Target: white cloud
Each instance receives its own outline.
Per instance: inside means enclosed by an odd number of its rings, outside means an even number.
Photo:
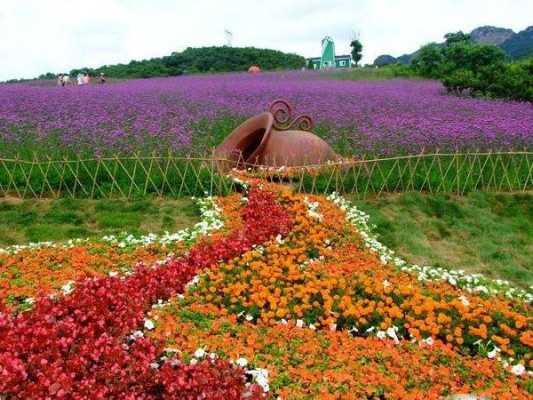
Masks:
[[[444,0],[440,1],[418,0],[269,0],[174,0],[95,0],[91,1],[67,0],[0,0],[0,80],[19,77],[32,77],[47,71],[66,71],[76,67],[101,65],[159,56],[191,46],[220,45],[224,43],[224,29],[228,27],[234,34],[234,45],[265,47],[294,52],[307,56],[319,55],[320,39],[326,34],[335,38],[337,53],[348,53],[350,39],[354,31],[359,32],[364,48],[363,62],[372,62],[377,55],[385,53],[397,55],[413,51],[428,41],[439,41],[446,32],[459,30],[468,31],[480,25],[495,25],[520,30],[533,23],[533,2],[529,0]]]

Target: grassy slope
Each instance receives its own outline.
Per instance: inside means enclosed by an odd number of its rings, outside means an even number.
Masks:
[[[373,66],[347,69],[329,72],[330,76],[342,80],[384,80],[398,78],[420,78],[409,67],[402,65],[391,65],[378,68],[372,67]]]
[[[489,277],[506,279],[522,286],[533,284],[533,193],[523,194],[501,194],[473,193],[464,197],[441,195],[424,195],[417,193],[406,193],[375,199],[354,201],[359,207],[370,214],[382,242],[411,262],[426,265],[440,266],[482,273]]]
[[[80,238],[100,236],[125,231],[136,234],[153,232],[160,233],[167,230],[172,232],[185,227],[190,226],[199,220],[198,211],[190,199],[183,198],[178,200],[149,200],[131,201],[109,200],[74,200],[70,199],[48,200],[34,200],[0,199],[0,246],[26,243],[30,241],[65,240],[71,238]]]

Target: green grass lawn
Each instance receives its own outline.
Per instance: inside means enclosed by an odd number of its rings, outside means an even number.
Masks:
[[[135,234],[140,234],[152,232],[161,233],[167,230],[172,232],[192,225],[199,221],[199,212],[191,200],[187,198],[174,200],[160,199],[132,201],[112,200],[77,200],[69,199],[47,200],[32,200],[0,199],[0,246],[26,243],[32,241],[59,241],[74,238],[96,237],[108,234],[116,234],[124,231]]]
[[[378,199],[354,200],[355,204],[370,215],[382,242],[412,263],[461,269],[472,272],[480,272],[489,277],[506,279],[522,286],[533,285],[533,193],[511,194],[491,194],[478,192],[462,197],[451,195],[428,195],[416,193],[409,193],[390,195]]]
[[[345,69],[337,71],[329,72],[329,76],[337,79],[346,80],[384,80],[398,78],[420,79],[410,67],[403,65],[389,65],[384,67],[376,68],[374,66]],[[328,73],[323,73],[324,76],[328,76]]]

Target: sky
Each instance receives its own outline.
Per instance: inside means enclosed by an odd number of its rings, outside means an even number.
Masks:
[[[251,46],[276,49],[299,54],[308,57],[320,55],[320,41],[326,34],[334,38],[337,54],[348,53],[350,39],[357,34],[363,45],[363,63],[371,63],[380,54],[399,55],[412,52],[422,45],[432,41],[441,41],[444,33],[461,30],[468,32],[481,25],[494,25],[519,31],[533,24],[533,0],[248,0],[0,0],[0,81],[15,78],[31,78],[45,72],[59,72],[81,67],[91,67],[165,55],[191,47],[218,45],[225,45],[224,29],[233,32],[233,46]]]

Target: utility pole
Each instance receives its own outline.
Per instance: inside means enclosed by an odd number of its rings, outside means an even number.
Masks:
[[[229,47],[232,47],[233,35],[233,34],[230,30],[226,29],[224,29],[225,41],[225,45]]]

